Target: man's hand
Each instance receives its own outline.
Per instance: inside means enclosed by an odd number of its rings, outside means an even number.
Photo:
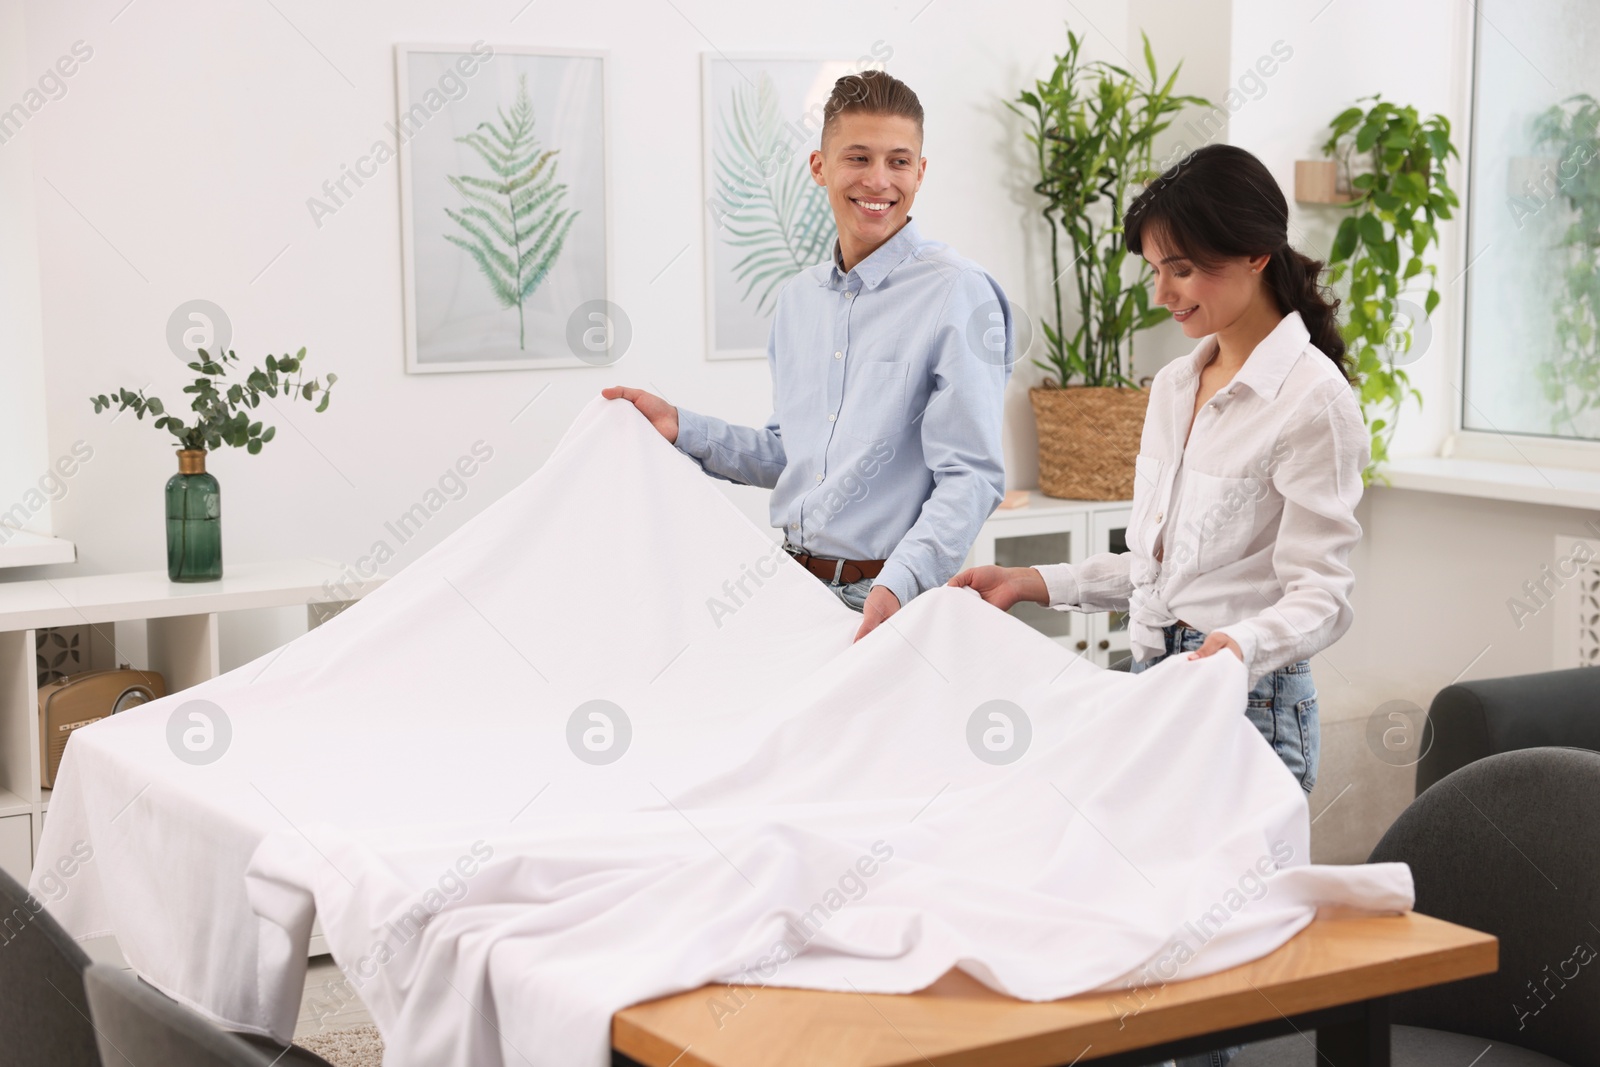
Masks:
[[[1189,653],[1187,658],[1191,659],[1207,657],[1225,648],[1230,650],[1243,662],[1242,650],[1235,640],[1225,634],[1215,631],[1208,634],[1199,648]]]
[[[858,641],[899,610],[901,606],[895,594],[884,585],[873,585],[863,606],[863,620],[853,640]]]
[[[961,571],[946,584],[950,586],[974,588],[983,600],[1003,610],[1008,610],[1017,602],[1028,601],[1048,605],[1049,595],[1042,576],[1039,571],[1031,567],[1006,568],[995,566],[981,566]]]
[[[621,386],[614,386],[602,390],[602,396],[608,399],[623,399],[633,404],[665,438],[670,443],[675,443],[679,430],[678,412],[675,406],[669,404],[663,399],[641,389]]]

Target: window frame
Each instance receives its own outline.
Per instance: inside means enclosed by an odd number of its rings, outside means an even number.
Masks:
[[[1468,24],[1469,46],[1465,147],[1466,179],[1461,230],[1462,234],[1463,290],[1455,316],[1461,340],[1451,367],[1451,382],[1457,401],[1452,405],[1451,428],[1440,450],[1440,457],[1600,471],[1600,439],[1581,439],[1516,431],[1470,429],[1465,426],[1469,400],[1466,394],[1466,372],[1472,346],[1468,324],[1474,281],[1470,273],[1478,187],[1476,151],[1479,116],[1479,83],[1485,18],[1481,4],[1474,3]]]

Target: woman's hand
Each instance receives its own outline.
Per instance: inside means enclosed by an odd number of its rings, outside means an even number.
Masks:
[[[1042,575],[1033,567],[1006,568],[995,566],[981,566],[961,571],[946,584],[957,587],[969,587],[977,591],[986,602],[1005,611],[1022,600],[1048,605],[1049,596]]]
[[[1225,648],[1230,650],[1243,662],[1242,650],[1235,640],[1225,634],[1213,631],[1206,636],[1201,646],[1188,654],[1188,659],[1203,658],[1209,656]]]
[[[679,430],[678,414],[675,406],[669,404],[663,399],[643,390],[630,387],[614,386],[602,390],[602,396],[608,399],[623,399],[634,404],[637,409],[669,443],[675,443]]]

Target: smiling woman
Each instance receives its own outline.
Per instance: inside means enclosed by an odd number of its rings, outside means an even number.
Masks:
[[[1326,298],[1318,283],[1323,266],[1287,244],[1287,203],[1270,173],[1253,155],[1237,147],[1212,144],[1196,151],[1164,173],[1134,200],[1124,218],[1127,246],[1152,264],[1155,297],[1198,343],[1190,355],[1167,364],[1154,378],[1139,448],[1126,554],[1104,553],[1078,563],[1030,568],[974,567],[951,582],[971,586],[1003,610],[1022,600],[1082,611],[1129,611],[1134,673],[1181,652],[1203,657],[1225,649],[1245,662],[1251,690],[1243,710],[1309,794],[1316,777],[1320,732],[1308,658],[1340,638],[1352,622],[1350,553],[1362,533],[1354,515],[1369,454],[1368,436],[1352,390],[1336,316],[1339,301]]]

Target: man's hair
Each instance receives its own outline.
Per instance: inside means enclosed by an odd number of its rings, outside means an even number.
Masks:
[[[923,133],[923,109],[915,92],[903,82],[880,70],[871,69],[841,77],[837,80],[825,105],[822,139],[826,140],[841,114],[868,114],[901,116],[912,120],[916,124],[919,140]]]

